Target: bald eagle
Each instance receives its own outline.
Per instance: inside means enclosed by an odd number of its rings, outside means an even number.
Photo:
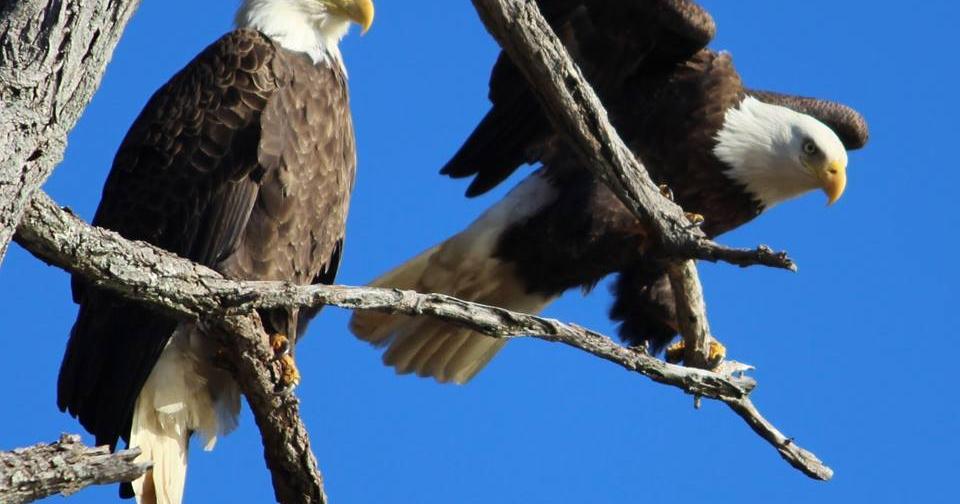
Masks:
[[[333,282],[341,258],[345,224],[357,159],[345,71],[338,45],[352,21],[368,29],[375,15],[371,0],[244,0],[236,17],[237,29],[215,41],[155,93],[130,128],[115,157],[93,224],[116,231],[128,239],[146,241],[237,279],[287,281],[302,284]],[[72,291],[80,309],[69,339],[58,380],[58,406],[72,415],[101,443],[115,447],[121,437],[142,452],[139,459],[153,462],[153,469],[131,485],[139,501],[173,503],[182,501],[189,437],[198,432],[208,449],[235,426],[239,408],[239,390],[228,373],[212,365],[211,349],[194,323],[179,322],[75,278]],[[260,313],[265,327],[280,346],[299,337],[315,312],[280,309]],[[292,360],[287,360],[290,385],[298,379]]]
[[[815,189],[823,189],[830,204],[840,198],[846,183],[847,150],[862,147],[868,138],[865,121],[853,110],[837,103],[745,89],[729,55],[704,48],[716,30],[710,15],[691,1],[608,2],[600,0],[541,1],[544,14],[600,95],[615,126],[658,184],[666,185],[683,209],[704,216],[703,230],[711,237],[742,225],[772,206]],[[612,317],[622,322],[619,333],[624,340],[659,351],[676,336],[677,324],[665,265],[647,254],[652,242],[649,231],[576,157],[551,129],[526,81],[503,53],[494,67],[490,84],[492,108],[441,172],[454,178],[474,176],[466,195],[477,196],[497,185],[525,162],[543,165],[463,231],[377,279],[372,285],[441,293],[524,312],[538,312],[565,291],[574,287],[589,288],[609,274],[618,273]],[[506,342],[431,320],[372,313],[355,313],[350,328],[359,338],[387,348],[382,359],[400,373],[414,373],[443,382],[465,383],[477,374]]]

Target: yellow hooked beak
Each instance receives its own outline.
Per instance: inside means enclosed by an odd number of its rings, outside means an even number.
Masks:
[[[326,0],[331,12],[344,16],[356,23],[362,28],[362,33],[366,33],[372,25],[374,18],[374,6],[372,0]]]
[[[846,166],[843,162],[834,160],[827,163],[816,170],[816,174],[821,183],[822,188],[828,199],[827,205],[831,205],[840,199],[845,189],[846,183]]]

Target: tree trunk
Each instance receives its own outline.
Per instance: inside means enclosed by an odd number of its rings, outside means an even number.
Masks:
[[[139,4],[139,0],[0,0],[0,263],[3,258],[26,205],[62,158],[66,145],[66,138],[98,87],[107,64],[127,22]]]

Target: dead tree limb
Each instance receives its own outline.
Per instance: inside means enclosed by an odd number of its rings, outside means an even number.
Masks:
[[[26,205],[62,158],[66,144],[66,138],[99,85],[101,77],[127,22],[139,4],[139,0],[20,0],[0,2],[0,263]]]
[[[430,316],[500,338],[529,336],[568,345],[694,395],[720,400],[730,405],[793,465],[812,477],[821,479],[831,474],[829,468],[781,434],[750,405],[748,395],[756,383],[750,378],[668,364],[637,349],[625,348],[602,334],[557,321],[464,301],[443,295],[380,288],[313,285],[301,286],[278,282],[235,281],[224,278],[216,272],[145,243],[127,241],[115,233],[88,225],[40,193],[31,203],[16,236],[17,242],[40,259],[86,278],[98,285],[185,319],[226,320],[223,324],[236,335],[233,345],[256,344],[260,351],[247,353],[247,367],[259,368],[273,356],[260,344],[265,344],[261,327],[257,331],[239,330],[231,324],[246,324],[252,310],[259,308],[332,305],[354,310],[373,310],[412,316]],[[275,397],[269,388],[276,379],[277,368],[269,367],[252,370],[263,384],[254,388],[267,397]],[[301,455],[281,454],[284,467],[299,467]],[[255,409],[261,430],[275,428],[262,423]],[[259,399],[248,397],[252,407]],[[260,332],[259,336],[248,336],[252,332]]]
[[[139,454],[139,450],[127,450],[111,453],[108,446],[91,448],[82,444],[80,436],[63,434],[57,442],[33,446],[0,453],[0,502],[12,504],[30,502],[57,494],[70,495],[88,486],[131,481],[141,476],[151,466],[147,463],[137,463],[133,461]]]

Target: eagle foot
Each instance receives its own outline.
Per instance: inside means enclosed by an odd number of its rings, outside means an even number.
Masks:
[[[706,218],[701,214],[690,212],[686,212],[685,215],[688,220],[695,226],[699,226],[702,225]]]
[[[666,198],[672,201],[674,200],[674,195],[672,190],[667,184],[662,184],[658,186],[661,195]]]
[[[291,345],[290,340],[283,334],[277,333],[270,336],[270,344],[280,364],[281,370],[280,385],[284,391],[292,391],[301,381],[301,376],[291,353]]]
[[[718,341],[711,339],[708,344],[707,364],[708,369],[715,369],[726,357],[726,347]],[[685,341],[682,340],[666,348],[665,355],[667,362],[676,364],[684,361]]]

